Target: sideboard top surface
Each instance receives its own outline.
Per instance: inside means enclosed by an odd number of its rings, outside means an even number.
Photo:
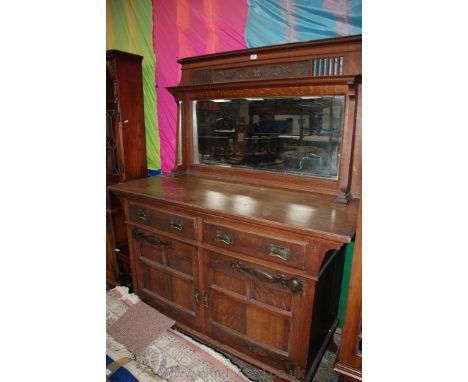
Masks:
[[[204,212],[255,220],[268,225],[298,230],[310,234],[324,238],[345,243],[351,241],[355,232],[358,207],[358,201],[354,200],[347,204],[336,203],[334,196],[290,190],[276,189],[245,184],[239,184],[193,176],[172,177],[166,176],[155,176],[109,186],[108,190],[129,196],[138,197],[193,209]]]

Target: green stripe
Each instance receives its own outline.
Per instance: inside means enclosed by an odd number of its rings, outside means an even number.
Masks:
[[[106,49],[116,49],[143,56],[142,69],[144,100],[147,156],[148,164],[148,168],[152,170],[161,170],[159,133],[157,124],[156,101],[155,78],[155,58],[153,49],[152,38],[153,25],[152,24],[152,0],[144,0],[132,1],[132,7],[126,7],[126,2],[131,0],[109,0],[111,18],[110,22],[115,40],[113,46],[109,46],[111,41],[107,40]],[[129,33],[130,27],[134,28],[135,32],[136,41],[129,42]],[[127,13],[127,9],[134,9],[135,13],[134,17],[130,17]],[[134,21],[135,18],[136,25],[128,25]],[[130,51],[130,46],[136,47]]]
[[[351,271],[352,262],[354,249],[354,241],[346,246],[345,259],[343,277],[340,296],[338,313],[339,327],[343,329],[343,324],[345,316],[348,296]]]

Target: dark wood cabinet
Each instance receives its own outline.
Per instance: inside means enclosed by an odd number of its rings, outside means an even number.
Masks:
[[[277,380],[310,380],[335,330],[344,260],[344,246],[354,238],[359,202],[353,193],[354,170],[360,158],[355,149],[357,112],[356,101],[359,96],[361,37],[355,36],[223,53],[182,60],[182,80],[179,86],[171,89],[178,105],[176,165],[171,175],[140,179],[113,185],[108,188],[121,199],[125,215],[135,291],[142,299],[176,320],[179,329],[214,347],[275,375]],[[290,157],[299,158],[297,167],[289,166]],[[308,107],[308,119],[296,113]],[[264,102],[261,107],[252,102]]]
[[[339,354],[334,370],[340,375],[340,381],[345,382],[351,382],[362,381],[362,222],[361,215],[362,207],[360,204],[358,219],[358,224],[356,236],[356,241],[353,258],[348,298]]]
[[[139,178],[147,175],[145,133],[141,65],[142,57],[140,56],[114,50],[109,50],[106,57],[106,181],[107,185]],[[109,284],[131,285],[130,261],[126,231],[123,212],[120,201],[107,190],[106,203],[106,280]]]
[[[158,176],[115,185],[110,188],[121,196],[128,221],[127,232],[129,236],[135,291],[142,299],[176,320],[180,329],[213,346],[288,380],[295,380],[292,376],[304,377],[335,328],[344,256],[342,248],[353,237],[358,202],[354,200],[345,205],[336,203],[334,197],[324,195],[319,198],[296,191],[259,188],[252,185],[234,185],[223,181],[193,177],[176,177]],[[229,202],[242,194],[249,195],[249,200],[243,203],[244,214],[240,214],[239,204]],[[291,212],[291,202],[286,200],[294,200],[294,204],[310,210]]]

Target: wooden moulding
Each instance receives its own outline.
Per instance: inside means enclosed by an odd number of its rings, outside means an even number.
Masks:
[[[274,188],[291,189],[335,195],[337,203],[347,203],[357,196],[352,193],[352,178],[358,177],[355,168],[360,169],[360,158],[356,158],[355,151],[360,155],[360,148],[355,149],[355,144],[360,145],[360,138],[355,140],[356,126],[360,121],[360,109],[356,101],[360,98],[361,84],[361,36],[346,37],[280,45],[187,58],[179,60],[182,65],[182,77],[179,86],[167,88],[173,95],[178,105],[177,122],[176,164],[172,172],[172,176],[192,175],[222,179],[235,183],[263,185]],[[344,124],[343,128],[338,179],[333,179],[236,168],[223,168],[199,164],[195,155],[193,121],[193,101],[201,99],[294,96],[306,96],[309,95],[345,95]],[[325,59],[329,60],[327,72],[317,74],[317,69],[314,63]]]

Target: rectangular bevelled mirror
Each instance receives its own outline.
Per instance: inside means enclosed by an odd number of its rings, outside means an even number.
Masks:
[[[299,96],[293,97],[216,99],[193,101],[194,155],[194,163],[204,165],[229,167],[337,179],[338,177],[343,127],[344,105],[344,96]]]

